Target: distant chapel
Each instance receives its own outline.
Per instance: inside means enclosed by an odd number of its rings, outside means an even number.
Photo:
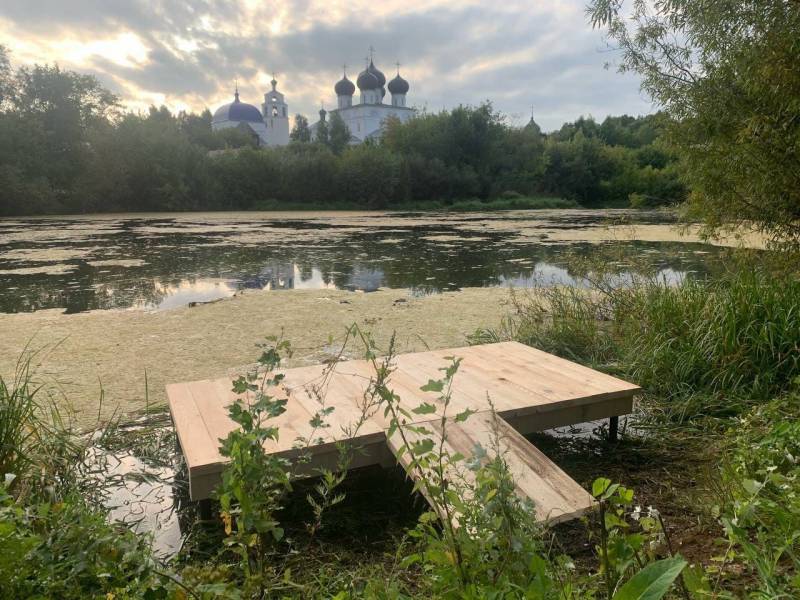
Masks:
[[[272,90],[265,94],[261,112],[253,105],[243,102],[239,98],[238,86],[234,94],[234,101],[218,108],[212,118],[212,130],[216,131],[228,128],[239,128],[251,134],[255,140],[257,146],[281,146],[289,143],[289,119],[288,106],[282,93],[277,90],[277,82],[274,76],[271,82]]]

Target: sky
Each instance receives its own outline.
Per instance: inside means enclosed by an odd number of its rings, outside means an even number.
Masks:
[[[94,75],[132,110],[144,110],[151,104],[168,106],[172,110],[212,110],[231,100],[236,79],[242,100],[260,106],[274,71],[291,113],[302,113],[314,120],[321,105],[335,107],[334,85],[347,63],[350,79],[355,80],[372,46],[376,66],[392,79],[400,62],[400,74],[411,84],[407,104],[431,111],[490,100],[514,125],[527,123],[532,113],[544,130],[557,129],[563,122],[590,115],[599,120],[610,114],[646,114],[654,110],[634,75],[619,75],[613,65],[619,57],[606,45],[601,32],[590,28],[584,13],[586,0],[457,0],[353,0],[346,2],[311,0],[1,0],[0,5],[0,42],[10,49],[13,64],[58,63],[61,67]]]

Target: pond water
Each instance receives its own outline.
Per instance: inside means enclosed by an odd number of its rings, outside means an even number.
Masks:
[[[488,213],[201,213],[0,219],[0,312],[11,313],[57,308],[69,313],[101,309],[137,309],[158,310],[228,297],[244,289],[281,290],[308,288],[333,288],[369,292],[384,286],[424,294],[465,287],[550,285],[554,284],[585,285],[585,279],[571,269],[575,256],[607,256],[622,284],[636,271],[651,270],[672,282],[691,274],[704,275],[716,268],[724,249],[699,243],[694,237],[683,241],[666,225],[672,221],[668,213],[628,211],[549,210]]]

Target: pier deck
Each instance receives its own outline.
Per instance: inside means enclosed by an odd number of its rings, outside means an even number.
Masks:
[[[534,501],[539,519],[553,521],[576,517],[591,506],[591,496],[522,436],[537,431],[631,413],[638,386],[515,342],[502,343],[397,355],[388,384],[409,412],[423,402],[436,405],[436,394],[419,389],[431,379],[440,379],[450,356],[463,359],[454,380],[449,417],[467,409],[480,413],[448,429],[448,443],[461,453],[470,452],[476,443],[485,444],[491,414],[487,394],[492,400],[503,436],[503,449],[520,493]],[[360,448],[350,468],[374,464],[393,465],[399,444],[395,436],[387,440],[389,421],[382,409],[374,412],[355,433],[351,426],[361,415],[365,392],[374,373],[368,361],[355,360],[338,363],[332,371],[324,365],[287,369],[280,393],[289,399],[286,412],[269,423],[280,428],[279,441],[269,443],[266,450],[290,458],[298,456],[297,439],[312,439],[318,442],[306,449],[312,460],[302,468],[311,476],[319,467],[335,468],[338,455],[336,441]],[[171,413],[188,468],[191,500],[207,499],[219,481],[226,459],[219,454],[220,439],[237,427],[227,416],[227,407],[237,399],[229,378],[167,385]],[[334,409],[326,418],[327,428],[315,428],[309,423],[323,405]],[[419,415],[419,422],[435,422],[441,415],[441,405],[434,414]]]

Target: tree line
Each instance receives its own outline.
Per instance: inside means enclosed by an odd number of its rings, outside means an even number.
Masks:
[[[424,112],[407,123],[390,120],[380,141],[351,147],[346,126],[335,112],[312,139],[306,118],[298,114],[288,147],[256,149],[252,137],[237,129],[212,132],[210,112],[173,114],[166,107],[153,107],[145,114],[122,111],[119,100],[93,77],[47,65],[12,68],[7,51],[0,47],[0,215],[121,211],[206,210],[323,207],[393,208],[407,203],[446,202],[473,198],[487,200],[502,196],[555,196],[573,200],[588,207],[674,204],[686,196],[675,158],[661,142],[664,115],[607,117],[602,123],[583,117],[545,135],[533,120],[523,127],[513,126],[488,103],[433,113]]]

